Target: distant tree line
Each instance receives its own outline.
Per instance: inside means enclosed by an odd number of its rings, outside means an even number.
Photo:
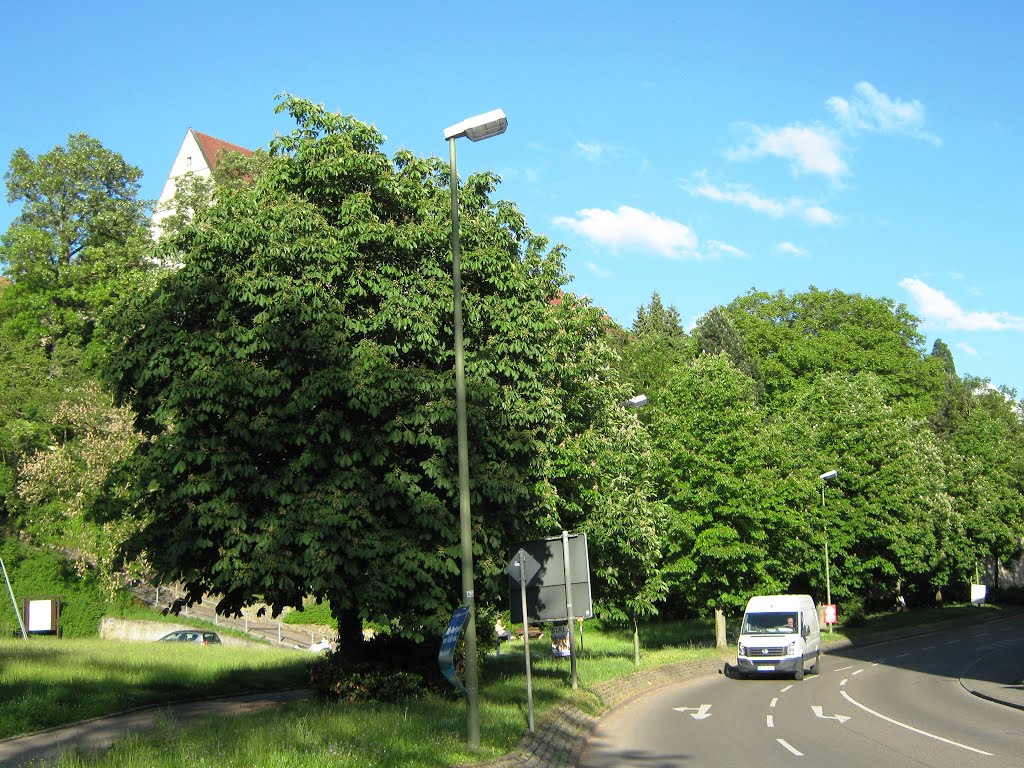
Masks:
[[[459,598],[459,551],[447,163],[401,151],[387,158],[376,128],[288,96],[278,106],[297,126],[251,157],[231,157],[212,179],[186,182],[158,243],[148,234],[148,203],[138,198],[139,169],[83,134],[35,158],[18,149],[5,176],[9,199],[23,208],[0,241],[0,263],[9,282],[0,287],[0,528],[61,549],[113,588],[127,576],[183,583],[186,604],[214,596],[226,614],[258,602],[278,612],[309,597],[330,601],[344,649],[358,653],[365,623],[433,648]],[[1024,530],[1024,437],[1016,393],[957,375],[951,351],[939,340],[928,353],[915,316],[891,300],[812,288],[797,294],[750,292],[705,314],[689,332],[655,293],[627,330],[568,288],[564,248],[531,231],[515,204],[494,197],[500,179],[486,172],[464,178],[460,192],[470,458],[478,606],[487,614],[506,606],[504,568],[511,543],[571,531],[587,533],[598,610],[623,623],[659,613],[686,616],[735,611],[755,592],[800,591],[825,599],[824,544],[829,541],[832,598],[848,606],[884,607],[899,590],[910,601],[962,595],[984,563],[1015,559]],[[650,404],[632,411],[622,403],[642,391]],[[839,469],[826,488],[818,475]]]

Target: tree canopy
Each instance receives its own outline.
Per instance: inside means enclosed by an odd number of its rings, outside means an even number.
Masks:
[[[362,622],[371,619],[413,637],[439,633],[457,599],[458,541],[452,335],[448,166],[435,158],[421,159],[403,151],[390,160],[380,151],[382,136],[370,126],[288,96],[279,107],[293,116],[298,128],[271,143],[269,163],[251,183],[220,191],[172,238],[184,264],[112,325],[108,377],[121,399],[132,406],[152,441],[141,445],[131,464],[139,482],[132,510],[146,521],[134,551],[146,551],[161,577],[183,581],[190,601],[218,593],[220,610],[233,611],[258,600],[278,611],[311,596],[328,599],[339,620],[344,644],[356,642]],[[600,314],[574,302],[556,302],[565,278],[561,251],[531,233],[514,205],[490,199],[498,178],[484,173],[467,178],[460,193],[468,407],[476,558],[486,574],[500,571],[508,544],[561,522],[560,489],[549,479],[555,436],[591,421],[591,406],[608,395],[581,376],[567,376],[565,363],[601,341],[604,325]],[[498,600],[493,579],[484,582],[485,597]]]

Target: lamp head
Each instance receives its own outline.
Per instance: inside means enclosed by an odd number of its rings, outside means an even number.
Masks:
[[[833,469],[819,475],[819,479],[826,482],[835,479],[838,475],[838,470]]]
[[[472,141],[476,142],[502,134],[507,128],[507,118],[502,109],[497,109],[462,121],[445,129],[444,136],[446,140],[457,138],[464,136]]]
[[[649,401],[647,396],[644,394],[639,394],[622,403],[624,407],[632,409],[641,408],[647,405]]]

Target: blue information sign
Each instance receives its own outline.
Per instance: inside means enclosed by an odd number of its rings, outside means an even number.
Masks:
[[[465,694],[466,689],[456,675],[454,668],[454,656],[456,647],[463,628],[468,620],[470,608],[467,604],[455,610],[443,638],[438,659],[441,672],[452,685]]]

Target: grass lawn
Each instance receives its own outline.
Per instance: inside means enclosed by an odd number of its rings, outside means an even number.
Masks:
[[[261,646],[206,646],[185,643],[119,642],[90,639],[69,640],[35,636],[27,642],[17,639],[0,639],[0,738],[42,729],[151,704],[216,695],[304,687],[309,654]]]
[[[527,728],[524,658],[521,641],[503,645],[501,655],[491,655],[481,669],[481,751],[473,755],[466,748],[466,711],[462,699],[431,696],[398,704],[328,704],[304,700],[259,713],[181,727],[170,717],[163,718],[154,733],[127,738],[102,756],[65,755],[58,766],[133,766],[154,768],[201,765],[247,768],[306,766],[401,768],[410,766],[443,767],[496,757],[515,749]],[[270,648],[189,648],[143,652],[143,646],[85,641],[28,642],[16,666],[31,665],[12,676],[10,663],[18,641],[3,640],[0,649],[4,662],[0,675],[0,692],[22,689],[24,697],[38,696],[30,711],[59,707],[80,707],[81,690],[112,689],[103,699],[111,710],[125,708],[125,694],[138,687],[148,691],[151,700],[296,685],[308,657]],[[535,716],[538,722],[551,707],[569,698],[590,714],[599,712],[602,706],[589,687],[635,671],[630,630],[603,630],[588,622],[578,660],[579,691],[571,691],[568,660],[552,660],[546,638],[532,644]],[[667,622],[641,628],[644,669],[690,659],[720,658],[709,622]],[[849,635],[862,640],[880,632],[911,631],[922,624],[978,621],[980,611],[996,616],[1000,608],[950,607],[935,611],[924,610],[874,617],[863,626],[833,633],[833,640]],[[10,701],[0,704],[5,726]],[[50,685],[59,689],[53,696],[42,693]],[[100,701],[89,707],[94,715]]]

